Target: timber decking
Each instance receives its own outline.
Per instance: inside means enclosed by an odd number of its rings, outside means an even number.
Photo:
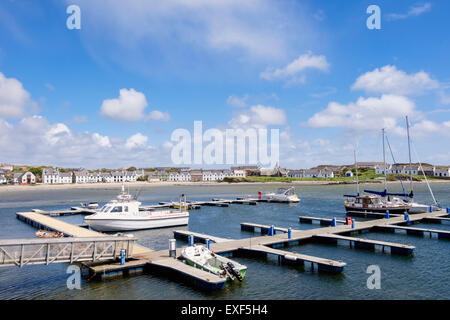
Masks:
[[[105,234],[76,226],[72,224],[38,213],[34,212],[18,212],[16,214],[18,219],[22,220],[35,227],[39,229],[43,229],[62,233],[67,236],[72,237],[105,237]],[[139,255],[147,253],[152,250],[142,246],[135,244],[133,250],[133,255]]]

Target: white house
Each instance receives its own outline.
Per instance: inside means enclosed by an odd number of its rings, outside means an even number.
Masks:
[[[176,181],[180,182],[187,181],[191,181],[191,176],[189,170],[182,170],[180,171],[173,171],[168,174],[168,180],[171,181]]]
[[[0,176],[0,184],[6,184],[7,182],[6,176],[2,174]]]
[[[80,170],[78,171],[74,171],[73,174],[73,182],[76,183],[88,183],[89,181],[89,174],[87,170]]]
[[[113,177],[111,173],[101,173],[99,174],[100,178],[100,182],[104,182],[109,183],[113,182]]]
[[[202,180],[205,181],[220,181],[224,179],[225,175],[225,174],[223,170],[210,170],[206,171],[203,171],[202,176]]]
[[[236,170],[231,170],[232,172],[232,176],[235,177],[241,177],[245,178],[246,176],[246,171],[241,169],[234,169]]]
[[[385,170],[386,172],[386,174],[388,174],[392,173],[392,165],[388,164],[386,164],[386,168],[384,170],[384,164],[379,165],[375,166],[375,173],[378,174],[385,174]]]
[[[63,173],[59,173],[58,182],[59,183],[63,183],[67,184],[68,183],[72,183],[73,181],[73,173],[71,172],[61,172]]]
[[[137,181],[138,176],[136,171],[127,171],[123,172],[123,181],[128,182],[133,182]]]
[[[28,171],[27,172],[21,173],[17,173],[13,175],[13,183],[18,184],[35,184],[36,182],[36,178],[34,174]]]
[[[288,177],[303,178],[333,178],[334,176],[334,172],[330,170],[324,170],[310,169],[308,170],[295,170],[289,171],[287,175]]]
[[[47,184],[59,183],[58,181],[59,177],[59,173],[60,174],[58,169],[54,169],[50,168],[49,169],[45,168],[42,171],[42,180],[41,178],[42,183]]]
[[[290,170],[289,172],[288,170],[287,176],[291,178],[303,178],[304,176],[304,170]]]
[[[450,168],[436,168],[434,172],[434,176],[437,177],[450,177]]]

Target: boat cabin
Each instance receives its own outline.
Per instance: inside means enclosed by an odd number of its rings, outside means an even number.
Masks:
[[[371,196],[361,195],[363,196],[359,196],[355,197],[355,199],[353,203],[361,206],[366,207],[370,205],[381,205],[382,203],[380,197],[375,196]]]
[[[131,213],[135,213],[139,211],[139,202],[135,201],[131,202],[116,202],[118,203],[110,202],[103,206],[102,209],[98,212],[103,213],[123,213],[128,214],[129,212]]]
[[[295,188],[293,187],[289,188],[280,188],[277,190],[277,194],[280,194],[288,196],[296,194],[295,193]]]

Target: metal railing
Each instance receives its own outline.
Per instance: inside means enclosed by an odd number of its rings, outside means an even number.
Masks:
[[[133,237],[113,236],[107,237],[77,238],[70,237],[42,239],[8,239],[0,240],[0,266],[17,266],[21,267],[25,265],[59,263],[65,262],[70,263],[88,261],[92,262],[120,258],[122,250],[125,250],[125,259],[133,257],[133,246],[137,239]]]

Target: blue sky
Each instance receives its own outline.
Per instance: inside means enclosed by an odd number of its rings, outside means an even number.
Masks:
[[[359,161],[381,161],[381,128],[385,127],[398,161],[407,161],[404,115],[410,115],[413,141],[421,161],[450,166],[450,70],[448,59],[450,48],[448,13],[450,9],[449,1],[284,1],[261,0],[237,1],[177,0],[163,1],[46,1],[4,0],[0,5],[0,162],[98,168],[105,167],[171,165],[171,132],[180,127],[192,132],[194,120],[202,120],[204,128],[276,128],[280,130],[280,165],[291,168],[303,168],[326,163],[344,164],[353,162],[353,149],[357,147]],[[68,30],[66,8],[73,3],[81,8],[81,30]],[[373,3],[381,8],[381,30],[368,30],[366,8]]]

